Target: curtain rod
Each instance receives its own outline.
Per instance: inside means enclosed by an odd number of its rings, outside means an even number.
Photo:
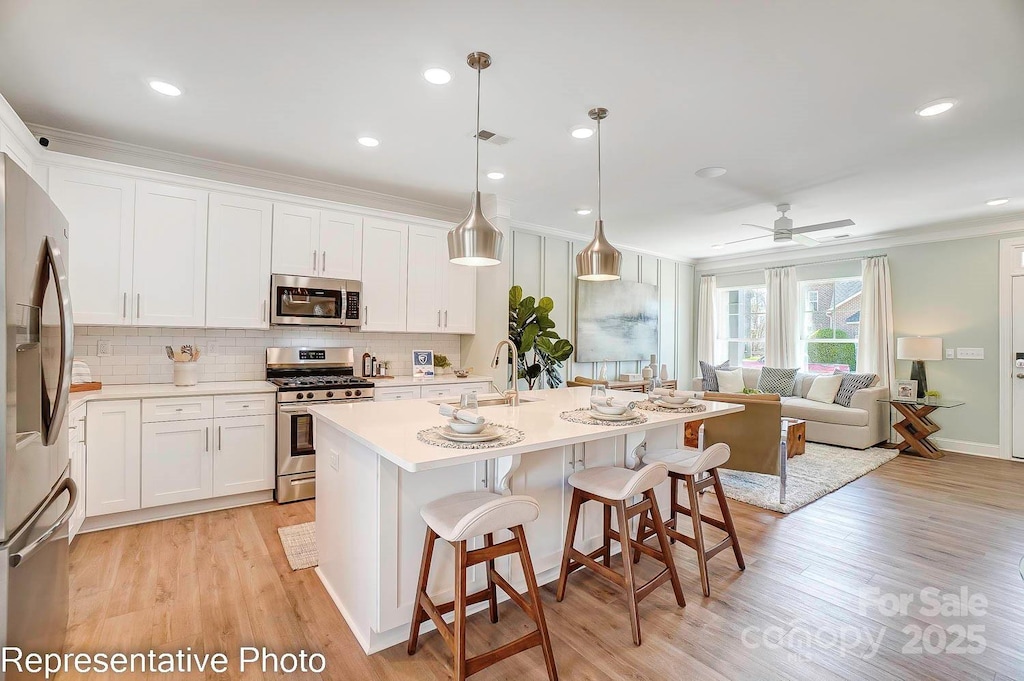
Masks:
[[[749,269],[745,270],[728,270],[720,272],[711,272],[700,275],[702,276],[735,275],[759,272],[769,269],[792,266],[795,267],[809,266],[834,263],[856,261],[861,261],[873,257],[886,257],[887,253],[874,254],[876,255],[821,260],[793,265],[782,265]]]

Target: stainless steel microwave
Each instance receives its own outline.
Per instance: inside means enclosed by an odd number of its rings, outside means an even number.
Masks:
[[[358,327],[362,325],[361,310],[361,282],[350,280],[284,275],[273,275],[271,297],[272,305],[271,323],[275,325],[288,325]]]

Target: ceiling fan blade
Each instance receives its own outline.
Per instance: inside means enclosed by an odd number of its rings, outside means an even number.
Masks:
[[[759,225],[748,223],[744,223],[740,226],[746,226],[755,228],[774,233],[775,230],[772,228],[766,227]]]
[[[836,221],[816,224],[792,229],[792,234],[799,234],[851,226],[855,224],[852,220],[848,219]]]
[[[801,234],[792,234],[792,240],[796,242],[805,246],[813,247],[817,246],[822,243],[814,239]]]
[[[732,245],[754,240],[769,238],[766,236],[758,236],[756,237],[747,238],[735,241],[725,242],[725,245]]]

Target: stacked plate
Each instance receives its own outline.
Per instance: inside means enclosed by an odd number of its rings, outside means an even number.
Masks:
[[[621,414],[612,414],[602,413],[593,408],[588,411],[589,416],[597,420],[612,422],[617,422],[628,421],[637,418],[637,413],[632,410],[628,410]]]
[[[450,441],[464,443],[475,443],[492,441],[502,436],[502,432],[491,424],[471,424],[461,421],[449,420],[448,424],[439,429],[438,433],[444,438]]]
[[[661,408],[671,410],[680,410],[689,409],[699,405],[700,403],[692,398],[685,401],[667,401],[659,398],[651,401],[653,404]]]

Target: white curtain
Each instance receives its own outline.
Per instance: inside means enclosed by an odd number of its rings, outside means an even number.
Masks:
[[[799,349],[799,328],[800,320],[798,283],[794,266],[765,269],[766,293],[766,322],[765,326],[766,346],[766,366],[782,368],[794,368],[802,366]]]
[[[698,304],[697,343],[696,341],[697,357],[698,361],[715,362],[714,354],[716,337],[716,324],[717,320],[716,307],[716,277],[712,275],[700,277]]]
[[[863,259],[862,264],[862,287],[859,337],[857,359],[857,371],[865,373],[869,372],[877,374],[880,378],[879,385],[892,386],[895,375],[895,354],[893,332],[893,313],[890,269],[887,256],[878,256]]]

